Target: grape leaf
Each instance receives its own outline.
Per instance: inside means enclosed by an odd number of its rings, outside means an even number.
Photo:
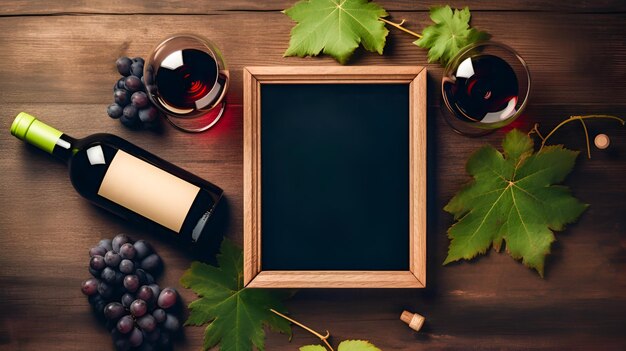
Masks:
[[[573,168],[578,152],[566,149],[561,145],[544,147],[534,154],[534,143],[528,135],[515,129],[507,133],[502,143],[504,155],[491,146],[484,146],[471,155],[465,169],[474,179],[457,193],[443,209],[453,215],[457,222],[448,229],[448,236],[451,240],[445,264],[462,259],[470,259],[485,252],[492,245],[498,252],[505,240],[507,252],[515,259],[521,259],[526,266],[534,269],[543,277],[545,256],[549,253],[551,244],[555,239],[553,231],[562,231],[565,225],[575,221],[588,205],[583,204],[571,195],[568,188],[557,184],[563,181]]]
[[[369,342],[362,340],[345,340],[340,343],[338,347],[337,351],[381,351],[381,350]],[[308,345],[299,348],[300,351],[327,351],[325,347],[321,345]]]
[[[361,44],[366,50],[382,54],[388,32],[383,22],[379,21],[378,18],[387,16],[386,11],[377,4],[366,0],[303,0],[298,2],[292,7],[282,12],[298,23],[291,31],[291,37],[289,47],[283,56],[315,56],[322,52],[333,57],[342,64],[346,63],[356,48]]]
[[[264,350],[264,343],[265,333],[263,329],[264,324],[276,331],[291,335],[291,328],[289,322],[272,313],[271,308],[283,313],[287,313],[280,299],[288,297],[287,293],[278,290],[250,289],[243,287],[243,261],[242,250],[237,247],[225,238],[221,246],[221,253],[217,257],[219,268],[199,262],[193,262],[191,266],[183,275],[180,280],[183,286],[191,289],[198,294],[199,298],[189,304],[190,314],[185,324],[198,326],[209,323],[205,330],[203,350],[208,350],[219,343],[221,351],[243,351],[252,350],[252,343],[260,350]]]
[[[413,43],[422,48],[428,49],[428,61],[433,62],[438,61],[444,65],[458,53],[461,48],[476,42],[488,39],[490,35],[485,32],[479,31],[474,28],[470,28],[469,23],[471,16],[468,6],[461,10],[457,9],[453,10],[447,5],[443,7],[433,7],[430,11],[430,16],[434,24],[424,29],[422,33],[422,37]]]

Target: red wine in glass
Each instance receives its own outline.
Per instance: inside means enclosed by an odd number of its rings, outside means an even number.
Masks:
[[[519,96],[518,80],[514,70],[507,62],[498,56],[484,54],[466,58],[459,64],[451,79],[444,80],[443,84],[444,96],[449,107],[457,118],[465,122],[476,123],[495,123],[503,121],[515,115]]]

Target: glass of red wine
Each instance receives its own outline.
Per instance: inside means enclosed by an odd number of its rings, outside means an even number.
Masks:
[[[469,136],[478,136],[483,135],[509,124],[519,117],[526,106],[530,90],[531,80],[527,65],[523,58],[511,48],[503,44],[491,42],[484,42],[471,45],[463,49],[450,61],[446,67],[442,81],[442,93],[444,102],[447,109],[444,113],[445,120],[458,133]]]
[[[144,67],[144,79],[149,98],[165,115],[167,120],[178,129],[188,132],[200,132],[205,131],[215,125],[224,113],[226,105],[224,100],[229,82],[229,74],[220,51],[214,43],[203,37],[192,34],[177,34],[166,39],[155,46],[148,58]]]

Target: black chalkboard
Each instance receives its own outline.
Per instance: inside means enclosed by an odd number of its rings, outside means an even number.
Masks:
[[[260,94],[262,101],[260,109],[261,169],[261,270],[409,270],[409,84],[353,84],[262,84]]]

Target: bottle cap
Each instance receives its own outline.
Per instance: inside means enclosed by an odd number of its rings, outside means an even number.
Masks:
[[[38,120],[33,116],[24,112],[22,112],[17,115],[12,124],[10,130],[11,134],[21,140],[23,140],[49,153],[52,153],[57,142],[63,133],[52,127]]]
[[[405,323],[412,329],[416,331],[419,331],[423,325],[425,320],[425,318],[419,314],[410,312],[406,310],[402,312],[400,319]]]

